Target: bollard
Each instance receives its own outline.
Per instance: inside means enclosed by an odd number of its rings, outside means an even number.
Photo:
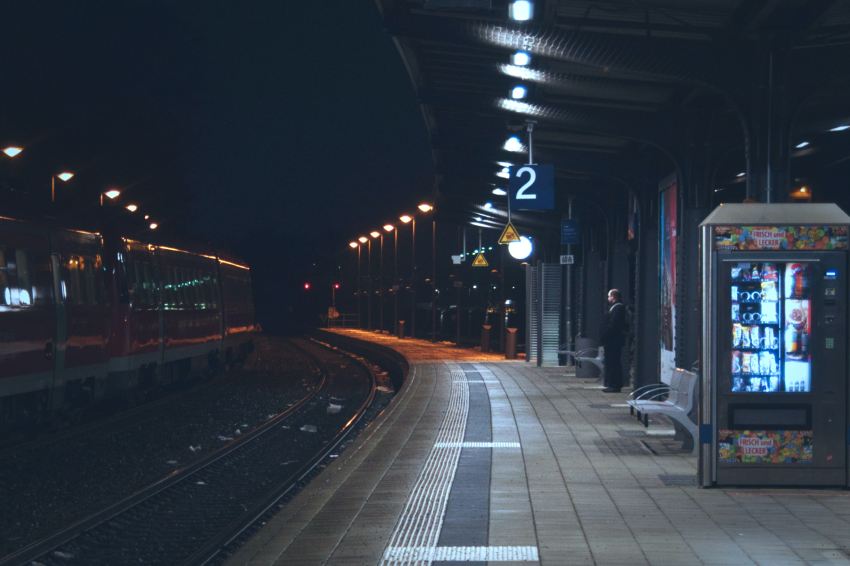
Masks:
[[[481,352],[485,353],[490,351],[490,332],[493,325],[487,324],[482,325],[481,340]]]
[[[404,338],[404,333],[405,321],[403,320],[399,320],[397,326],[397,337],[400,339]]]
[[[506,327],[505,354],[505,359],[516,359],[517,357],[516,349],[517,343],[517,336],[518,328]]]

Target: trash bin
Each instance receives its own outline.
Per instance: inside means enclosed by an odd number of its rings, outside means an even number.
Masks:
[[[492,325],[488,324],[482,325],[481,338],[481,352],[485,353],[490,351],[490,336]]]
[[[397,337],[400,339],[404,338],[405,321],[403,320],[398,320],[397,329]]]
[[[517,357],[516,348],[517,350],[517,338],[518,328],[506,327],[505,346],[505,359],[516,359]]]
[[[594,357],[598,354],[598,343],[594,339],[578,336],[575,341],[575,352],[581,352],[581,356]],[[600,372],[595,364],[584,362],[577,365],[576,372],[576,376],[582,378],[596,378],[600,376]]]

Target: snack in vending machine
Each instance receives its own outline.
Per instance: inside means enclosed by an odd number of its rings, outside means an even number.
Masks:
[[[751,348],[750,333],[750,327],[746,326],[742,326],[742,333],[741,340],[740,344],[742,348]]]
[[[777,375],[772,375],[769,379],[769,391],[774,392],[778,392],[780,389],[780,377]]]
[[[760,373],[766,375],[770,375],[772,370],[772,362],[773,354],[767,351],[763,351],[758,355],[760,356],[759,363]]]
[[[731,309],[731,316],[733,321],[737,321],[740,320],[740,307],[737,303],[733,303]]]
[[[778,273],[776,268],[774,264],[768,263],[763,265],[762,274],[762,281],[769,281],[778,282]],[[776,300],[775,298],[771,300]]]
[[[741,324],[735,323],[733,326],[733,347],[736,348],[742,347],[742,343],[743,329]]]
[[[761,343],[760,338],[760,326],[753,326],[749,328],[750,332],[750,341],[751,347],[755,348],[759,348]]]
[[[759,359],[759,353],[752,353],[750,360],[750,374],[761,374],[760,368]]]
[[[733,301],[737,301],[738,299],[738,286],[734,285],[732,286],[731,287],[731,300]]]
[[[754,264],[752,268],[751,277],[751,281],[756,281],[760,280],[760,273],[758,268],[758,264]]]
[[[768,301],[778,301],[778,296],[777,281],[768,281],[766,280],[761,283],[762,296],[763,300]]]
[[[796,357],[798,354],[798,344],[799,334],[795,325],[793,324],[787,324],[785,332],[785,353],[790,357]]]
[[[745,351],[742,355],[742,369],[741,373],[747,375],[751,374],[751,362],[752,354]]]
[[[741,353],[737,351],[732,351],[732,374],[740,374],[742,370],[741,363]]]

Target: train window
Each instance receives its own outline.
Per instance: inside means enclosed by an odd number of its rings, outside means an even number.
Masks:
[[[22,249],[6,248],[0,247],[0,310],[27,308],[49,304],[52,296],[52,276],[50,271],[49,258],[47,254],[32,253]]]

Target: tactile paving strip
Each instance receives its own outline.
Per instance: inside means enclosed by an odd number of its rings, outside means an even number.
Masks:
[[[449,405],[437,437],[437,444],[456,445],[445,448],[433,447],[414,486],[384,554],[381,564],[403,564],[426,565],[435,559],[430,557],[436,549],[444,513],[464,438],[469,404],[469,388],[463,371],[451,370],[452,386]],[[421,549],[413,552],[408,552],[412,549]]]

